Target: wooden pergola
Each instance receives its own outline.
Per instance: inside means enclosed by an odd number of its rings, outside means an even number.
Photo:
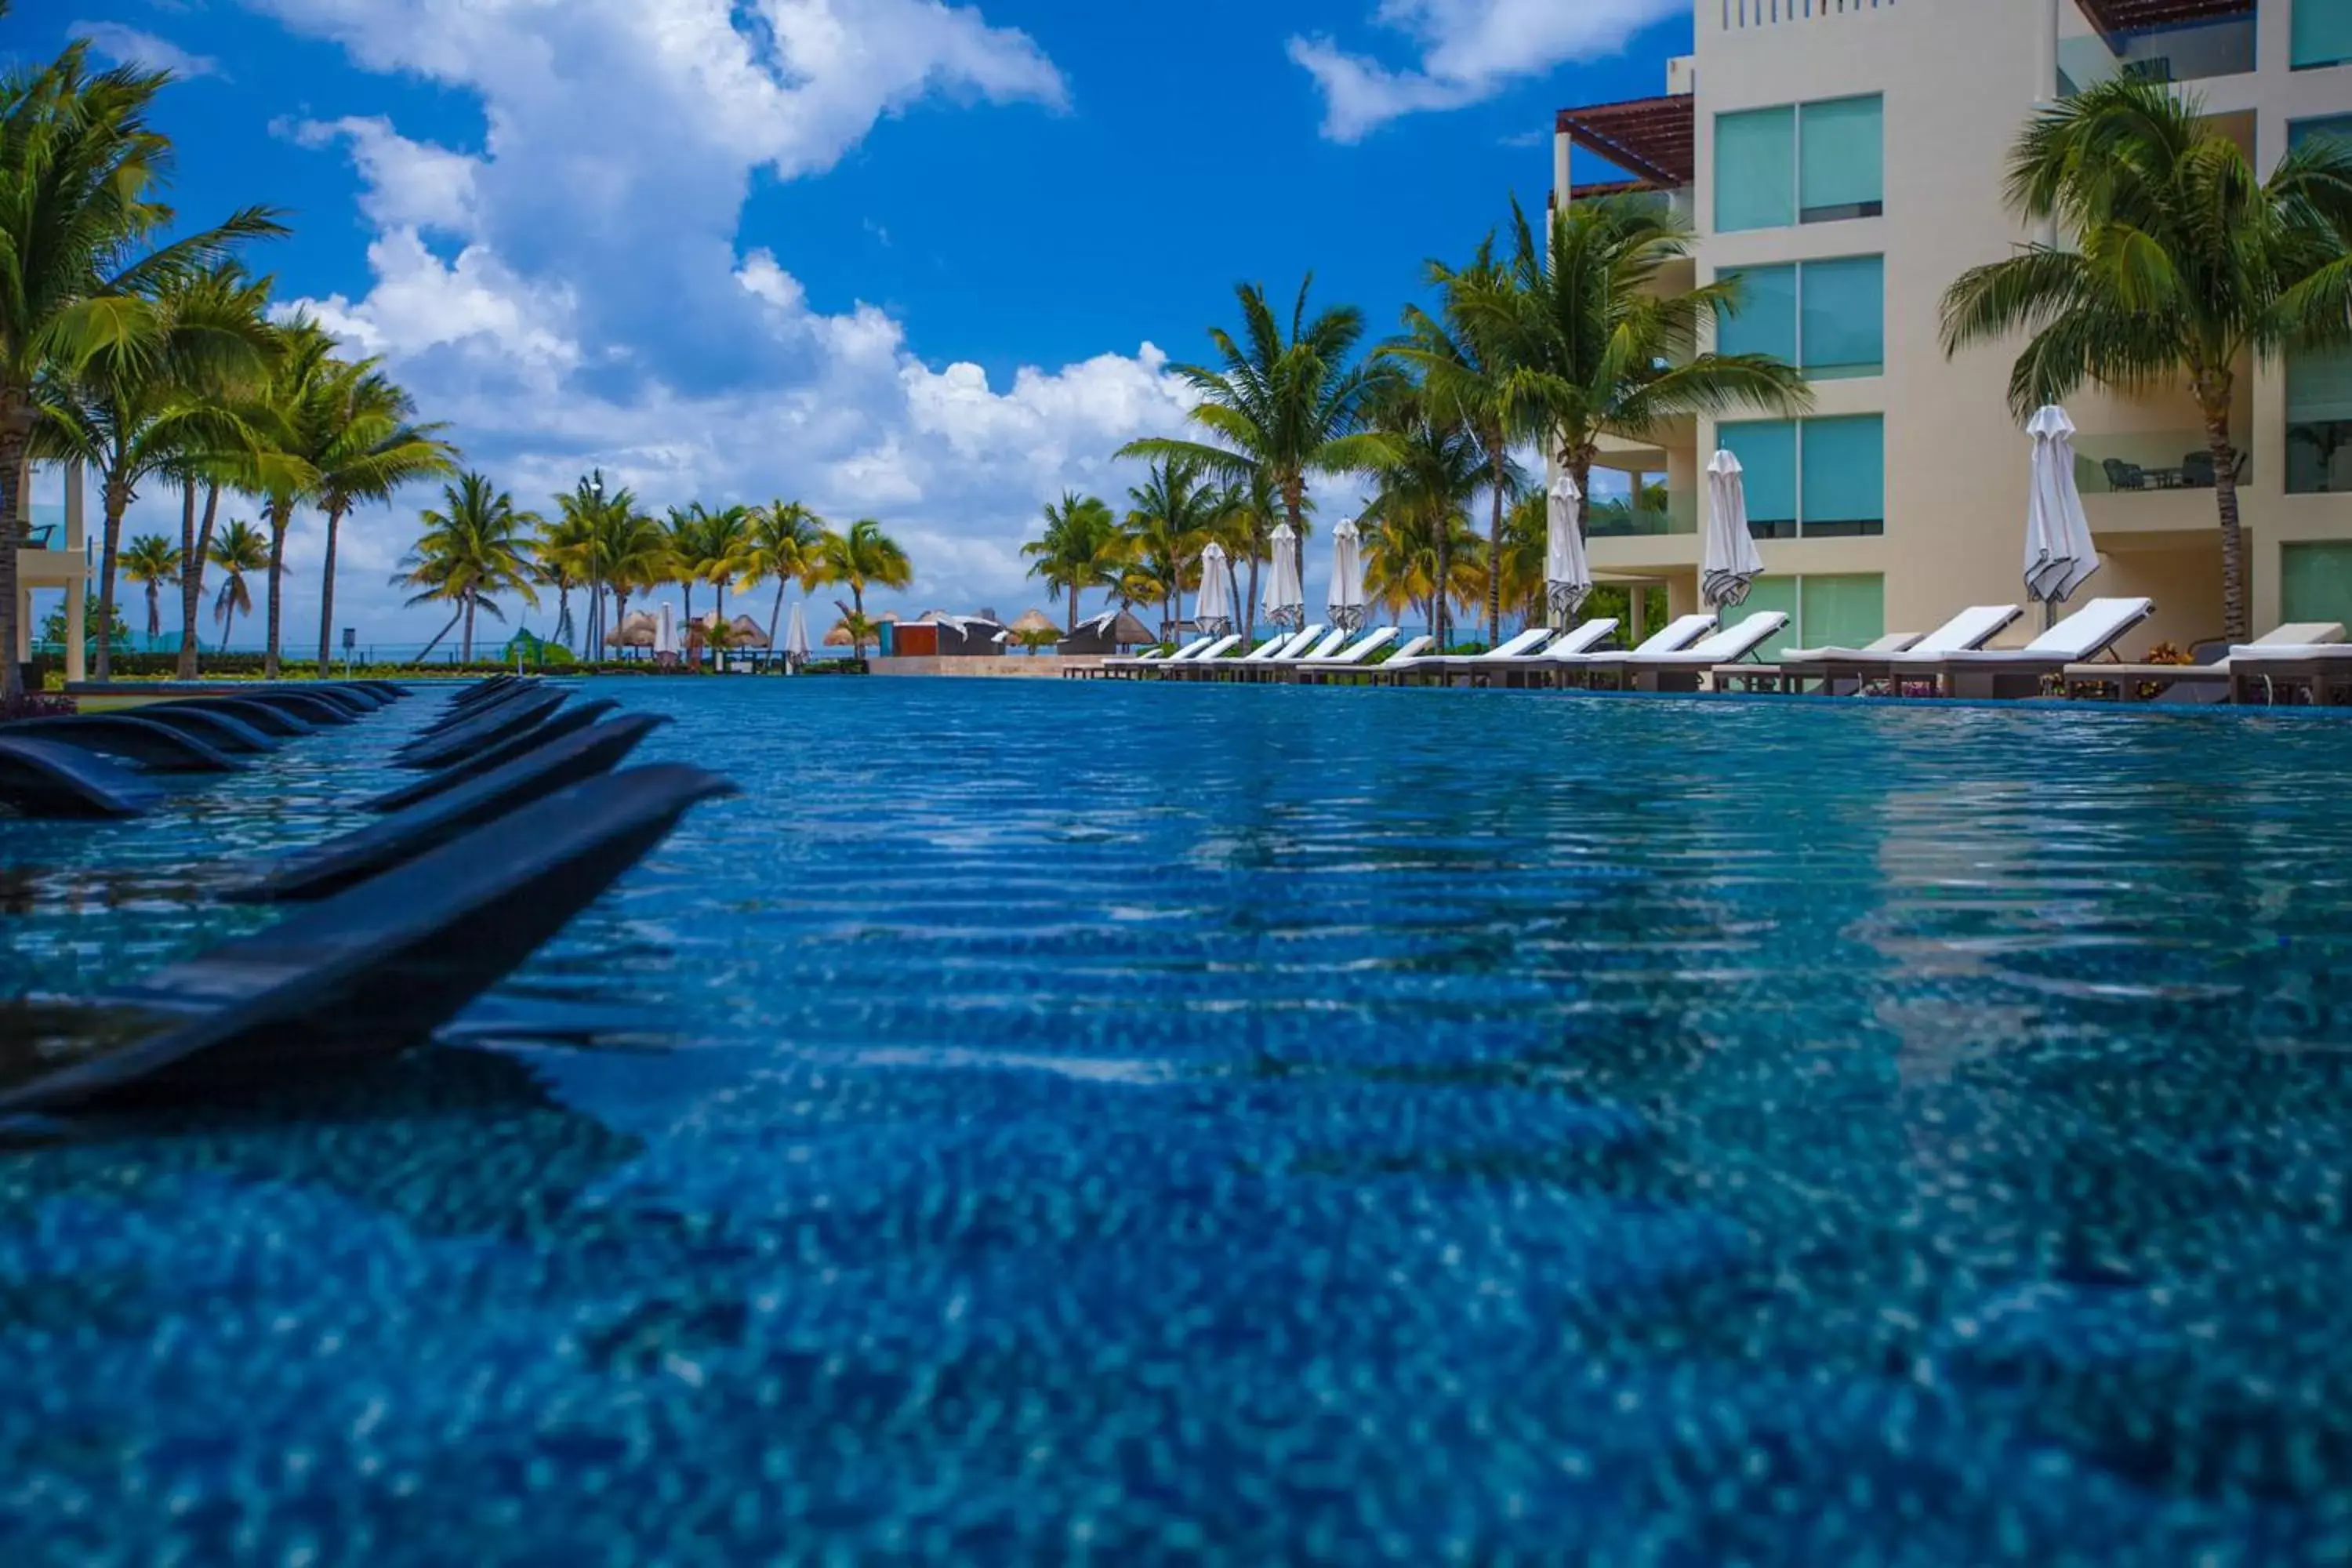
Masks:
[[[1671,95],[1558,110],[1555,132],[1568,136],[1571,142],[1626,171],[1633,179],[1571,185],[1571,196],[1595,195],[1627,190],[1678,189],[1689,184],[1694,177],[1696,155],[1695,99],[1688,95]]]

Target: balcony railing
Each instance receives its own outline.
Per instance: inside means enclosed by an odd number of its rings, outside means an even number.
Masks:
[[[1722,0],[1722,26],[1726,31],[1773,26],[1786,23],[1827,20],[1894,9],[1897,0]]]
[[[2186,489],[2211,489],[2216,486],[2217,468],[2200,431],[2181,430],[2113,436],[2083,436],[2076,438],[2076,478],[2083,494],[2148,494]],[[2242,441],[2235,468],[2237,480],[2242,485],[2250,481],[2252,462]]]
[[[1696,532],[1696,507],[1691,498],[1672,497],[1664,508],[1617,499],[1594,501],[1587,510],[1586,527],[1588,538],[1653,537]]]
[[[22,542],[26,549],[61,549],[65,547],[66,533],[64,506],[57,503],[33,503],[26,508],[23,524],[30,535]]]
[[[2094,35],[2061,39],[2059,47],[2060,94],[2069,98],[2093,86],[2121,76],[2166,82],[2183,82],[2252,72],[2256,68],[2256,20],[2252,14],[2200,24],[2102,37]]]

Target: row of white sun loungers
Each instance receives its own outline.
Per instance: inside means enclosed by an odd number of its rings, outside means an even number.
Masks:
[[[1399,641],[1399,628],[1380,627],[1360,637],[1318,626],[1282,634],[1235,658],[1241,637],[1200,637],[1166,657],[1108,661],[1126,672],[1179,679],[1582,687],[1651,691],[1733,689],[1992,697],[2032,696],[2057,682],[2065,689],[2105,690],[2127,699],[2166,695],[2179,687],[2215,689],[2226,684],[2235,700],[2270,700],[2283,688],[2324,702],[2352,694],[2352,651],[2340,624],[2293,623],[2204,665],[2135,665],[2115,662],[2115,646],[2154,612],[2146,597],[2091,599],[2019,648],[1988,647],[2023,613],[2014,604],[1969,606],[1929,633],[1891,633],[1864,647],[1788,650],[1765,662],[1757,651],[1788,626],[1789,616],[1776,610],[1752,613],[1726,626],[1707,613],[1680,616],[1629,651],[1604,648],[1620,626],[1614,618],[1593,618],[1568,630],[1531,629],[1483,654],[1465,656],[1436,654],[1428,637],[1412,638],[1377,665],[1372,658]]]

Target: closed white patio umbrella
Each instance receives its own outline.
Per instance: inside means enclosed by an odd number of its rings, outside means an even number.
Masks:
[[[678,645],[673,606],[666,602],[659,606],[659,616],[654,647],[656,658],[672,659],[677,656]]]
[[[2045,605],[2045,625],[2054,621],[2057,605],[2067,599],[2100,565],[2079,490],[2072,437],[2076,428],[2062,406],[2052,405],[2038,409],[2025,426],[2032,439],[2031,480],[2024,554],[2024,582],[2030,596]]]
[[[1277,627],[1295,631],[1304,627],[1306,615],[1298,534],[1286,521],[1276,526],[1271,537],[1272,563],[1265,586],[1262,603],[1267,619]]]
[[[1361,629],[1365,616],[1365,587],[1360,529],[1353,519],[1343,520],[1333,531],[1333,557],[1331,576],[1327,597],[1328,616],[1334,627],[1351,632]]]
[[[1547,514],[1546,585],[1549,625],[1555,629],[1563,629],[1594,586],[1583,540],[1583,498],[1571,475],[1563,470],[1549,488]]]
[[[1708,607],[1719,610],[1737,606],[1745,601],[1753,580],[1762,573],[1763,563],[1748,528],[1742,467],[1735,455],[1727,449],[1717,449],[1706,466],[1710,507],[1702,558],[1701,594]]]
[[[1229,559],[1222,546],[1213,542],[1206,547],[1201,559],[1202,582],[1195,605],[1194,624],[1201,632],[1223,635],[1233,631],[1239,614],[1238,598]]]
[[[809,660],[811,649],[803,602],[794,602],[791,610],[785,632],[783,650],[787,658],[787,668],[794,668]]]

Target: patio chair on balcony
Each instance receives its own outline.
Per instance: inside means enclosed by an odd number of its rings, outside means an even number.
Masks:
[[[2137,491],[2147,489],[2147,478],[2145,470],[2139,467],[2118,458],[2111,458],[2103,460],[2102,468],[2111,489],[2116,491]]]

